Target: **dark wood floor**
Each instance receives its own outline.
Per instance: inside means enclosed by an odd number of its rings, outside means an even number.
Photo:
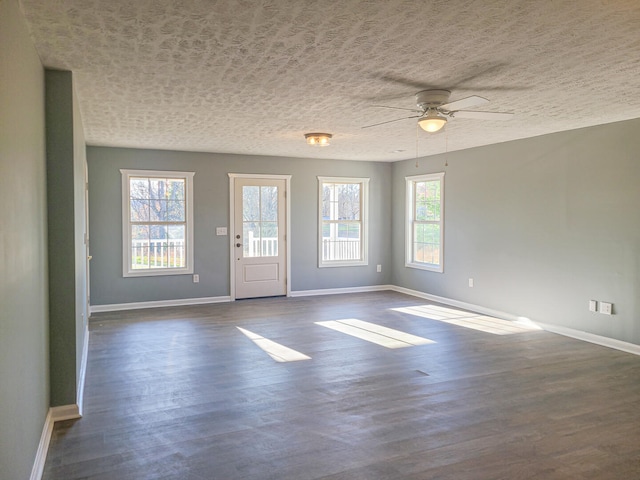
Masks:
[[[225,479],[356,479],[640,479],[640,357],[541,331],[497,335],[390,310],[429,302],[392,291],[351,295],[250,300],[226,304],[99,314],[92,316],[83,419],[56,423],[43,479]],[[391,350],[313,323],[352,317],[430,339],[435,343]],[[313,357],[299,362],[277,363],[235,327],[240,327]]]

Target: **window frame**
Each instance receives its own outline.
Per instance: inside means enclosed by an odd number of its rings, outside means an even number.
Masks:
[[[405,177],[406,186],[405,223],[405,267],[413,268],[440,273],[444,273],[444,247],[445,191],[444,172],[424,174],[409,176]],[[439,221],[421,221],[420,224],[437,224],[440,228],[440,234],[439,243],[440,247],[439,262],[438,264],[415,261],[414,251],[413,232],[417,221],[415,219],[415,186],[418,182],[439,181],[440,185],[440,217]]]
[[[122,245],[123,277],[140,277],[194,274],[194,259],[193,210],[193,178],[196,172],[145,170],[121,169],[122,185]],[[131,177],[146,178],[158,178],[185,179],[185,185],[185,267],[178,268],[160,267],[145,269],[131,269],[132,253],[132,225],[136,224],[130,220],[130,181]]]
[[[354,266],[364,266],[368,265],[368,224],[369,184],[370,178],[362,177],[340,177],[318,176],[318,268]],[[361,255],[359,260],[324,260],[322,255],[323,251],[323,225],[325,221],[322,216],[323,198],[323,186],[326,184],[360,184],[360,226],[361,244],[360,249]]]

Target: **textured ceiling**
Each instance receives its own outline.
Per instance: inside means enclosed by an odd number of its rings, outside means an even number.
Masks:
[[[96,145],[321,158],[394,161],[438,153],[640,117],[640,1],[632,0],[113,0],[19,0],[44,66],[73,70],[87,142]],[[453,118],[440,134],[417,131],[415,118],[364,129],[360,127],[401,117],[411,112],[374,107],[379,104],[412,109],[416,91],[431,87],[452,89],[451,100],[477,94],[492,101],[479,110],[515,112],[516,116],[507,122]],[[331,147],[322,148],[305,145],[303,133],[320,131],[334,134]]]

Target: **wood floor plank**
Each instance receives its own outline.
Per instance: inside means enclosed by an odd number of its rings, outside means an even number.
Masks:
[[[394,292],[377,292],[334,296],[245,300],[231,303],[96,314],[91,320],[83,419],[55,424],[43,480],[126,479],[279,479],[381,479],[640,479],[640,357],[541,331],[533,331]],[[398,331],[435,342],[394,350],[315,325],[352,318],[375,326],[379,333]],[[237,327],[310,356],[305,362],[277,363],[253,345]],[[457,317],[490,327],[484,331],[449,322]]]

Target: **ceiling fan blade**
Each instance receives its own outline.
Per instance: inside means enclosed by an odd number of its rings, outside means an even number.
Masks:
[[[421,114],[424,113],[420,110],[418,110],[414,108],[407,108],[390,106],[380,105],[372,105],[372,107],[385,108],[402,110],[409,111]]]
[[[440,108],[447,110],[459,110],[463,109],[477,106],[489,103],[489,100],[483,97],[477,96],[474,95],[441,105]]]
[[[483,119],[490,120],[507,120],[511,119],[514,115],[513,113],[501,112],[494,112],[472,111],[461,110],[452,112],[452,117],[455,118]]]
[[[417,115],[415,116],[405,117],[397,119],[387,121],[369,125],[361,127],[362,128],[368,128],[377,126],[402,120],[413,118],[418,118],[422,115]]]
[[[372,77],[388,83],[392,83],[408,87],[416,90],[435,89],[440,87],[432,84],[417,81],[397,75],[393,74],[383,74],[383,75]]]

